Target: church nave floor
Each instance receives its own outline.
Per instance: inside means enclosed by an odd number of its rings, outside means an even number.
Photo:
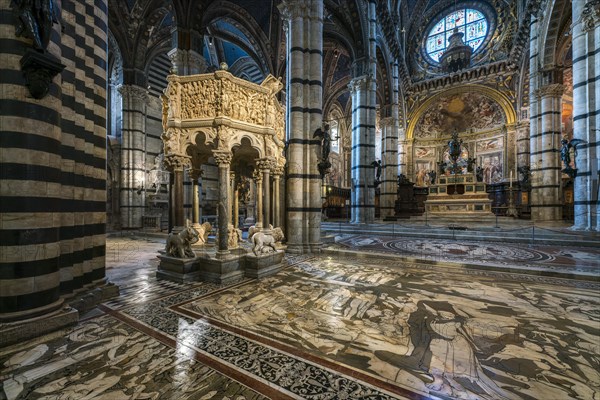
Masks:
[[[441,269],[434,265],[396,260],[335,255],[288,257],[289,268],[261,281],[245,279],[228,286],[201,283],[179,284],[154,279],[157,251],[164,243],[157,239],[109,238],[107,242],[107,276],[121,288],[122,297],[101,306],[79,325],[0,350],[0,379],[5,396],[10,399],[126,399],[218,399],[299,398],[322,399],[363,398],[568,399],[600,397],[600,282],[533,275],[522,276],[498,271]]]

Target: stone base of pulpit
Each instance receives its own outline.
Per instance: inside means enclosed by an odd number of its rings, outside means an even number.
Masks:
[[[247,253],[246,258],[245,273],[247,277],[260,279],[272,275],[276,273],[286,266],[283,260],[285,253],[281,249],[274,252],[257,256],[252,253]]]
[[[198,281],[200,277],[196,262],[198,258],[177,258],[164,255],[159,255],[158,257],[160,261],[156,275],[160,279],[164,279],[181,283],[191,281]]]
[[[235,250],[235,249],[225,256],[217,258],[215,255],[204,254],[196,258],[197,265],[199,273],[199,280],[220,284],[228,284],[244,276],[245,258],[245,252]]]

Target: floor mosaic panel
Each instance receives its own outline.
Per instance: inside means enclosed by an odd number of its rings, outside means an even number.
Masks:
[[[600,282],[476,269],[445,269],[433,264],[379,258],[288,256],[288,267],[276,275],[259,281],[243,279],[226,286],[202,283],[178,284],[155,280],[157,250],[164,245],[160,239],[117,238],[108,240],[107,273],[110,280],[121,287],[121,298],[106,303],[77,326],[0,350],[0,399],[265,399],[556,399],[600,399]],[[550,267],[559,260],[558,253],[506,250],[497,257],[515,257],[535,264],[544,258]],[[376,246],[355,237],[353,246]]]

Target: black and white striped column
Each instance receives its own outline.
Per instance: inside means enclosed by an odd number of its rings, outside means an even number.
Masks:
[[[321,181],[317,166],[320,155],[320,140],[313,137],[315,132],[322,127],[322,73],[323,41],[323,0],[285,0],[279,7],[285,21],[287,54],[286,106],[287,110],[288,167],[286,203],[288,251],[295,253],[319,251],[320,243],[321,201],[320,194]]]
[[[541,102],[537,91],[539,87],[539,65],[538,32],[540,24],[537,16],[532,14],[530,28],[530,50],[529,54],[530,74],[530,96],[529,100],[530,114],[530,132],[529,136],[530,146],[530,155],[531,185],[530,204],[532,208],[531,213],[532,220],[539,220],[542,207],[542,201],[540,187],[543,183],[542,154],[541,109]]]
[[[77,321],[77,312],[64,308],[63,301],[80,306],[79,296],[94,288],[105,288],[106,154],[106,70],[107,48],[107,6],[105,1],[97,0],[91,3],[79,1],[63,2],[59,24],[54,24],[47,52],[58,58],[66,68],[51,81],[48,94],[38,100],[33,98],[26,86],[20,64],[21,57],[31,48],[31,40],[15,36],[15,19],[9,0],[0,0],[0,32],[1,46],[0,111],[0,210],[2,221],[0,225],[0,323],[0,346],[17,338],[24,339]]]
[[[144,155],[145,149],[144,142],[146,119],[146,106],[148,98],[147,90],[141,86],[125,84],[118,88],[122,96],[122,102],[123,106],[122,115],[121,171],[120,203],[121,229],[137,229],[142,227],[142,218],[145,207],[145,198],[143,189],[145,184],[145,164]]]
[[[574,222],[573,229],[582,230],[600,230],[600,206],[598,201],[599,173],[600,167],[598,153],[600,120],[600,1],[572,1],[572,13],[574,23],[572,27],[573,36],[573,137],[585,141],[577,147],[577,155],[575,159],[577,171],[574,187]]]
[[[398,155],[399,116],[398,103],[398,65],[395,61],[392,66],[393,87],[390,111],[390,116],[384,125],[382,121],[383,136],[382,159],[382,164],[383,162],[380,192],[380,205],[381,217],[393,216],[395,212],[394,208],[397,195]]]
[[[376,80],[369,76],[363,76],[352,80],[349,85],[352,99],[352,125],[351,192],[352,223],[373,223],[375,214],[374,195],[374,168],[372,164],[375,160],[376,98]]]
[[[562,219],[561,178],[560,150],[561,144],[561,120],[562,98],[565,88],[562,84],[552,84],[541,87],[537,92],[539,98],[541,102],[541,123],[539,137],[541,141],[541,146],[536,148],[535,156],[541,160],[541,167],[537,167],[537,173],[541,175],[541,182],[539,178],[532,187],[532,192],[537,193],[538,203],[532,206],[532,215],[535,220],[545,221]]]
[[[351,189],[351,223],[374,223],[375,211],[375,200],[374,169],[372,164],[375,160],[376,103],[376,37],[377,33],[376,2],[369,0],[367,12],[368,24],[368,43],[365,48],[366,52],[364,59],[356,60],[353,66],[354,71],[357,75],[349,84],[352,102],[352,128]]]

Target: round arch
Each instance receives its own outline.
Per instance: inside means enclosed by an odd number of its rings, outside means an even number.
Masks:
[[[505,95],[498,91],[483,85],[471,84],[473,85],[466,85],[443,91],[429,98],[425,101],[409,116],[410,120],[407,129],[407,140],[413,139],[413,135],[417,124],[423,114],[438,100],[442,97],[457,94],[461,94],[467,92],[475,92],[489,98],[497,103],[500,107],[505,117],[505,125],[510,126],[516,124],[517,116],[515,110],[509,98]]]

